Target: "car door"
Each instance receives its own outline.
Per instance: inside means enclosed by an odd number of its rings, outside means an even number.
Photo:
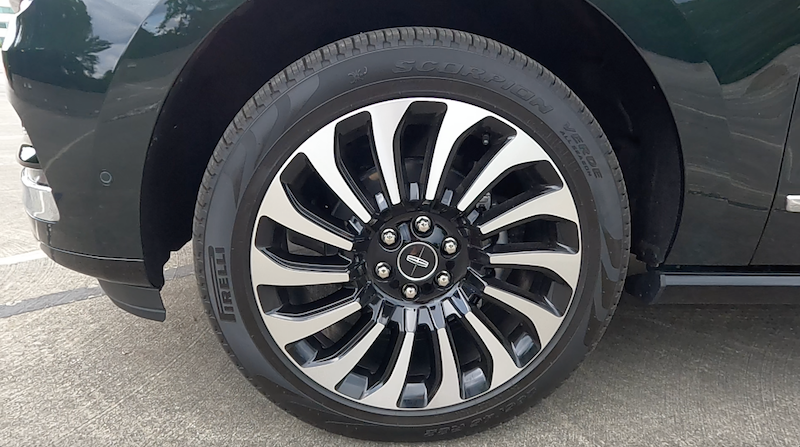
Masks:
[[[797,109],[800,104],[800,97],[796,97],[790,130],[788,136],[777,191],[767,224],[751,265],[768,265],[793,266],[800,265],[800,239],[796,238],[800,225],[800,114]],[[795,61],[800,65],[800,51],[796,51]]]

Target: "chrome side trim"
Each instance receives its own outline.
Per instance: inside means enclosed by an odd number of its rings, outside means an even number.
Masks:
[[[800,195],[786,195],[786,211],[791,212],[800,212]]]

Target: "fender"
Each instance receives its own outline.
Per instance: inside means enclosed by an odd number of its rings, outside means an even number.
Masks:
[[[139,203],[142,171],[153,127],[171,87],[198,45],[212,34],[213,29],[244,2],[219,0],[199,2],[199,6],[177,5],[174,0],[161,0],[123,5],[114,0],[35,0],[19,14],[4,47],[10,100],[26,127],[63,215],[57,225],[48,225],[40,231],[42,241],[50,247],[79,255],[122,260],[129,264],[141,264],[143,257],[140,233]],[[203,8],[189,26],[180,7]],[[92,221],[91,231],[86,231],[86,216]],[[54,108],[49,98],[58,98],[58,108]],[[109,181],[101,182],[98,177],[102,171]]]
[[[166,0],[159,0],[131,37],[117,64],[97,124],[94,145],[96,160],[110,172],[126,173],[119,180],[118,190],[127,200],[137,206],[126,206],[115,219],[117,228],[130,234],[127,250],[136,250],[137,257],[142,257],[142,246],[140,232],[140,191],[142,174],[153,128],[171,89],[193,55],[206,39],[212,39],[216,27],[238,9],[245,1],[233,0],[220,0],[197,2],[197,6]],[[193,20],[186,19],[190,13]],[[118,254],[120,248],[112,249]]]
[[[666,264],[701,265],[747,265],[755,251],[765,225],[774,196],[798,78],[798,67],[787,63],[791,55],[791,38],[798,33],[793,21],[797,11],[788,11],[788,17],[783,25],[767,34],[770,39],[755,39],[766,31],[756,27],[738,28],[736,20],[722,22],[717,15],[696,9],[693,2],[677,4],[670,0],[650,0],[643,2],[621,2],[610,0],[596,0],[591,4],[617,25],[638,49],[650,67],[666,96],[678,129],[684,160],[684,204],[679,228]],[[758,47],[740,55],[728,45],[730,39],[746,42],[750,40],[761,42]],[[219,10],[244,13],[248,6],[240,2],[225,2]],[[188,61],[188,53],[169,57],[171,67],[178,70],[179,60]],[[734,13],[740,18],[749,17],[751,6],[742,6]],[[419,71],[434,68],[418,60],[413,67]],[[761,53],[777,55],[773,60],[762,60],[754,56]],[[223,18],[200,20],[201,25],[219,23]],[[211,39],[212,31],[197,29],[198,39],[206,32]],[[707,30],[718,30],[726,39],[716,37]],[[133,52],[137,34],[123,60]],[[761,95],[755,94],[766,83],[768,88]],[[155,13],[148,21],[159,19],[161,13]],[[143,27],[138,34],[152,32]],[[308,0],[309,7],[313,7],[314,0]]]
[[[64,216],[92,216],[94,232],[80,231],[81,221],[66,219],[50,229],[48,242],[56,248],[102,256],[143,259],[139,205],[142,172],[151,142],[151,132],[175,82],[224,21],[235,14],[245,14],[254,1],[216,0],[181,3],[171,0],[124,6],[109,0],[77,0],[76,17],[88,31],[85,40],[64,39],[39,46],[35,32],[8,45],[9,77],[14,101],[38,151],[54,190],[61,195],[59,205],[69,209]],[[691,2],[677,4],[667,0],[632,2],[595,0],[593,5],[610,18],[639,49],[666,94],[678,128],[684,154],[685,198],[680,228],[666,263],[696,265],[746,265],[755,250],[772,202],[800,68],[787,62],[798,40],[797,11],[787,11],[784,21],[766,30],[755,25],[759,20],[748,20],[748,27],[736,28],[738,21],[720,22]],[[36,0],[17,18],[23,28],[58,27],[56,19],[44,15],[45,8],[54,8],[58,0]],[[34,57],[58,60],[67,73],[32,73]],[[783,5],[772,1],[767,12],[751,11],[746,4],[733,13],[740,18],[757,17]],[[67,110],[50,110],[44,100],[54,93],[66,98]],[[731,50],[730,40],[760,44],[743,55]],[[768,61],[749,56],[751,50],[775,56]],[[98,173],[110,173],[114,182],[100,183]],[[36,53],[36,47],[53,48],[46,54]],[[75,61],[89,63],[87,67],[74,65]],[[102,233],[114,229],[115,238]],[[310,8],[316,0],[305,0]],[[68,150],[71,157],[58,156]],[[67,168],[63,159],[72,160]]]
[[[669,103],[679,132],[684,160],[684,202],[680,226],[666,264],[681,265],[747,265],[755,251],[766,223],[776,190],[795,95],[800,75],[800,65],[792,62],[800,50],[800,30],[795,26],[800,17],[795,5],[773,1],[760,10],[750,5],[728,5],[733,9],[727,21],[719,20],[718,4],[698,6],[696,2],[675,2],[667,0],[651,0],[644,2],[593,0],[594,5],[609,16],[637,46],[660,84]],[[783,18],[777,23],[766,24],[759,18],[774,15],[777,10]],[[768,58],[758,57],[765,54],[773,56]]]

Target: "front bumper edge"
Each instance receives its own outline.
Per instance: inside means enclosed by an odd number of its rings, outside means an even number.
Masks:
[[[98,281],[102,289],[115,305],[128,312],[137,316],[161,322],[165,321],[166,316],[166,312],[158,289],[116,283],[99,280]]]
[[[138,316],[157,321],[165,321],[166,314],[160,294],[159,288],[152,286],[147,279],[143,260],[100,257],[66,251],[54,248],[40,242],[40,249],[55,262],[72,270],[97,278],[102,289],[111,300],[120,308]],[[46,223],[34,220],[34,226],[39,240],[41,234],[46,231]]]

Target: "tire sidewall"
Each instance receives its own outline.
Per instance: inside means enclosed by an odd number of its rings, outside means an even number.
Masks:
[[[595,345],[618,298],[627,252],[625,203],[618,182],[619,174],[606,140],[582,111],[582,105],[549,73],[539,71],[538,65],[523,67],[521,63],[476,53],[468,48],[410,46],[375,50],[351,56],[308,74],[296,73],[294,81],[269,83],[254,99],[256,117],[240,128],[233,125],[225,132],[230,144],[219,145],[214,158],[222,160],[210,182],[210,197],[205,197],[204,224],[198,244],[203,256],[198,256],[205,274],[205,288],[222,334],[247,374],[264,393],[286,410],[328,430],[362,438],[416,440],[444,438],[475,431],[513,417],[560,384]],[[554,342],[524,371],[492,397],[460,411],[399,418],[390,414],[377,416],[334,399],[296,375],[296,368],[276,349],[258,314],[249,274],[249,247],[257,210],[269,179],[299,144],[332,119],[370,103],[406,96],[445,96],[484,107],[514,123],[539,141],[560,169],[576,199],[580,219],[583,257],[582,273],[573,305]]]

